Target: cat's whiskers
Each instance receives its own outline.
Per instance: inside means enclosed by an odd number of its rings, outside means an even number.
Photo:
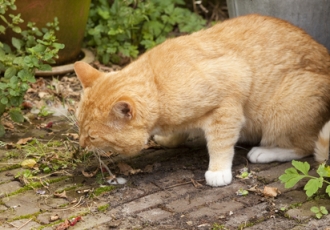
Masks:
[[[99,163],[99,167],[100,167],[103,179],[105,179],[103,172],[103,169],[106,169],[109,174],[109,175],[111,178],[115,178],[115,176],[108,167],[103,161],[101,158],[101,155],[106,153],[105,152],[105,151],[100,149],[96,149],[98,148],[94,149],[94,151],[92,151],[95,157],[98,159]]]

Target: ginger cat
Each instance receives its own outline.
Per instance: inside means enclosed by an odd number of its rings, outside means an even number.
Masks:
[[[249,160],[254,163],[265,163],[273,161],[287,161],[304,157],[315,152],[316,160],[321,161],[328,159],[330,121],[330,57],[326,48],[315,41],[302,30],[282,20],[258,15],[248,15],[225,21],[210,28],[188,35],[168,40],[147,52],[122,70],[114,73],[103,73],[82,62],[75,63],[75,71],[82,84],[84,92],[76,113],[80,129],[80,146],[92,149],[110,150],[129,156],[137,153],[145,146],[149,137],[155,135],[154,139],[164,146],[175,147],[185,140],[189,132],[198,129],[202,130],[206,138],[209,155],[209,166],[205,176],[207,185],[222,186],[232,182],[232,162],[234,154],[234,145],[239,141],[261,146],[255,147],[248,153]]]

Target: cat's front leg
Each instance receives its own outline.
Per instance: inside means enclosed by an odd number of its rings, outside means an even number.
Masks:
[[[212,116],[208,124],[205,129],[205,136],[207,141],[207,145],[209,154],[209,165],[208,169],[205,174],[206,183],[211,186],[217,187],[227,185],[231,183],[232,179],[232,163],[234,155],[234,145],[238,140],[240,131],[242,126],[244,122],[244,118],[241,106],[239,105],[236,107],[229,103],[229,107],[223,107],[217,111]]]

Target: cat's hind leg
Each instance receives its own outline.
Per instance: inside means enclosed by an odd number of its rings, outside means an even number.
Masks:
[[[248,155],[248,159],[253,163],[267,163],[277,161],[283,162],[286,161],[290,161],[295,159],[299,159],[304,157],[304,155],[299,154],[298,155],[294,149],[289,149],[274,147],[276,148],[258,147],[254,147],[249,151]]]
[[[188,134],[186,133],[172,133],[174,134],[166,135],[156,135],[153,137],[154,141],[155,141],[162,146],[170,148],[174,148],[185,142],[188,137]]]

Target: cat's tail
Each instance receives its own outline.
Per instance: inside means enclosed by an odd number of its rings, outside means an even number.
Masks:
[[[314,157],[317,162],[321,163],[326,162],[329,158],[329,151],[330,133],[330,121],[328,121],[323,127],[319,134],[318,139],[315,144]]]

